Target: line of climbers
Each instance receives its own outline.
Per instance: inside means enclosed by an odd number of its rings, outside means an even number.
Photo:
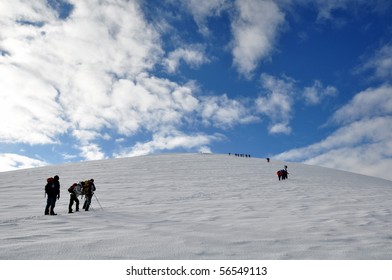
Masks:
[[[83,209],[88,212],[90,207],[92,198],[96,189],[94,182],[94,179],[83,181],[73,184],[67,189],[70,194],[69,209],[68,213],[73,213],[72,207],[75,201],[76,208],[75,211],[78,212],[79,210],[79,196],[84,196],[85,200],[83,205]],[[56,201],[60,199],[60,186],[59,177],[58,175],[48,178],[45,187],[45,195],[47,195],[47,202],[44,214],[47,215],[57,215],[54,211]]]
[[[252,156],[249,154],[243,154],[235,153],[234,155],[237,157],[244,157],[249,158]],[[230,156],[233,154],[229,153],[229,157]]]

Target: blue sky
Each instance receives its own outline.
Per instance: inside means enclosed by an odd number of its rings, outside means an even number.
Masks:
[[[325,166],[391,179],[388,171],[392,161],[392,3],[387,0],[367,1],[363,0],[257,0],[161,1],[67,0],[29,1],[16,0],[0,2],[0,115],[0,171],[69,162],[172,152],[240,153]]]

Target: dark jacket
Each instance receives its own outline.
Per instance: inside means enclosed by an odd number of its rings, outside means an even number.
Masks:
[[[59,181],[54,179],[53,181],[47,183],[47,185],[45,187],[45,191],[48,196],[53,196],[55,197],[60,195],[60,185]]]

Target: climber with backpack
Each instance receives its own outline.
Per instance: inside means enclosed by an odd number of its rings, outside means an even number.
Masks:
[[[78,196],[81,195],[82,191],[82,187],[80,183],[75,183],[67,189],[70,194],[69,211],[68,213],[73,213],[72,208],[74,201],[76,205],[76,210],[74,211],[78,212],[79,210],[79,201]]]
[[[94,179],[92,179],[82,182],[82,193],[85,197],[85,201],[83,207],[83,208],[85,211],[89,211],[89,206],[90,208],[92,198],[96,189],[95,185],[94,184]]]
[[[47,203],[44,214],[47,215],[57,215],[54,211],[56,200],[60,200],[60,187],[59,176],[57,175],[52,178],[53,177],[51,177],[47,179],[47,183],[45,186],[45,193],[47,196]]]

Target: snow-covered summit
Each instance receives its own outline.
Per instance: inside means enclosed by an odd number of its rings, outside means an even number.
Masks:
[[[0,259],[392,259],[392,182],[384,180],[336,170],[294,163],[288,163],[289,179],[284,181],[277,181],[276,171],[283,168],[284,163],[262,159],[210,154],[170,154],[77,163],[0,173]],[[97,199],[93,198],[93,211],[67,214],[69,196],[66,189],[73,183],[94,177],[97,189],[96,195],[103,209],[99,205]],[[61,197],[56,206],[57,216],[44,216],[45,199],[44,188],[46,177],[60,175]]]

